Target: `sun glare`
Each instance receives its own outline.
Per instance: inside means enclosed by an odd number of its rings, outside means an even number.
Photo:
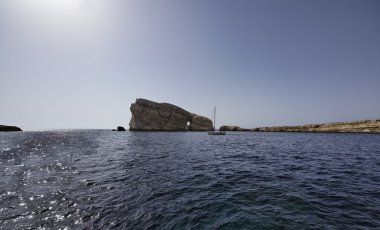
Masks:
[[[72,7],[77,5],[81,5],[80,4],[85,1],[77,0],[35,0],[36,4],[40,5],[42,7],[46,6],[51,7]]]

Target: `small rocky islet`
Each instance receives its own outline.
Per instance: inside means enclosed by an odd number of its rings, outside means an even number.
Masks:
[[[112,129],[112,131],[120,131],[118,132],[122,131],[126,131],[126,129],[122,126],[118,126],[116,129]]]
[[[22,131],[22,129],[16,126],[0,125],[0,131],[3,132],[19,131]]]

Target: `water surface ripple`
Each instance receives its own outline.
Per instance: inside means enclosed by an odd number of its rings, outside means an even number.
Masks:
[[[225,136],[211,136],[201,132],[157,132],[153,133],[137,132],[113,132],[102,130],[74,130],[9,133],[0,133],[0,229],[203,229],[378,229],[380,225],[380,135],[354,134],[253,133],[229,133]]]

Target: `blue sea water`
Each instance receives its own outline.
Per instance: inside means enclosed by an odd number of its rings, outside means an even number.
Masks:
[[[277,133],[259,133],[233,132],[223,136],[211,136],[201,132],[113,132],[105,130],[72,130],[68,131],[49,131],[0,133],[0,229],[292,229],[380,229],[380,135],[360,134]]]

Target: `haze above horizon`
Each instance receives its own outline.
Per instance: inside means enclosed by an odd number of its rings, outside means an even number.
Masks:
[[[0,124],[18,126],[24,129],[110,128],[120,125],[127,127],[131,116],[129,108],[136,98],[141,98],[174,104],[194,113],[210,117],[213,107],[217,106],[217,125],[237,125],[248,128],[261,126],[290,125],[380,118],[380,2],[367,0],[360,1],[342,0],[303,1],[299,0],[225,1],[178,1],[66,0],[1,0],[0,7]]]

